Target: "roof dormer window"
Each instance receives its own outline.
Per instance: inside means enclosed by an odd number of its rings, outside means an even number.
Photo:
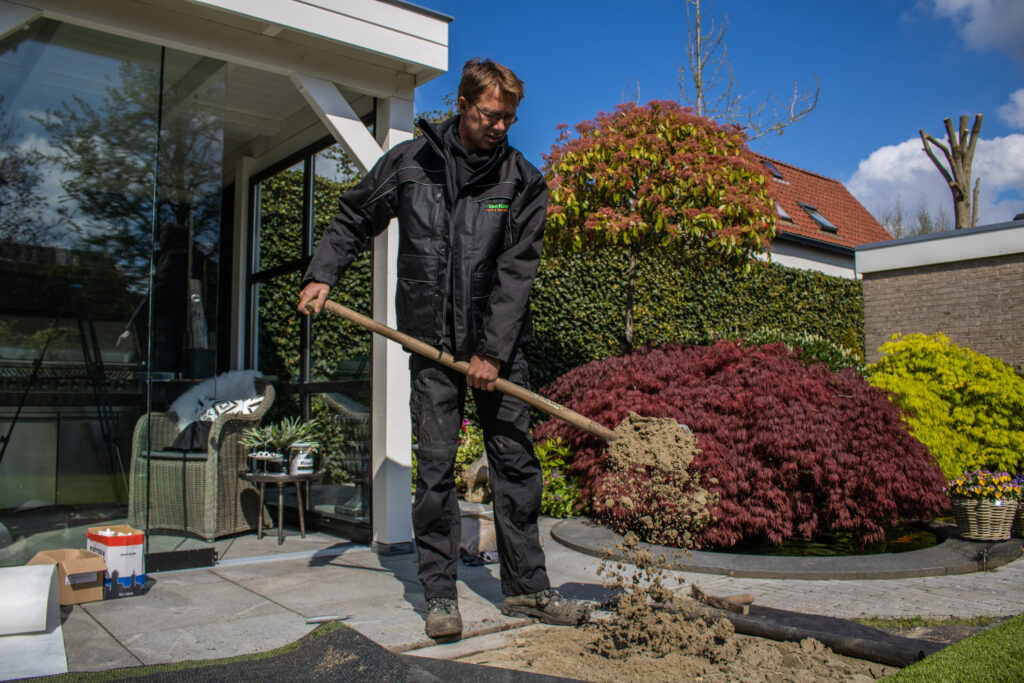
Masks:
[[[773,163],[767,160],[762,160],[763,164],[768,168],[774,178],[780,180],[784,180],[782,175],[777,168]]]
[[[798,203],[801,208],[809,215],[822,230],[833,233],[838,233],[838,228],[826,218],[821,213],[815,206],[802,203]]]
[[[781,204],[775,201],[775,205],[777,212],[778,216],[783,220],[789,222],[793,222],[792,217],[788,213],[781,205]]]

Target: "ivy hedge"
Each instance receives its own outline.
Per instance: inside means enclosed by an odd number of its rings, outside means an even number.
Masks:
[[[756,263],[748,273],[717,267],[714,262],[667,252],[650,252],[640,259],[634,325],[635,348],[674,342],[707,345],[720,338],[756,338],[763,344],[767,330],[783,341],[795,335],[811,335],[852,351],[863,359],[863,306],[860,282],[772,264]],[[612,247],[565,254],[544,254],[532,295],[535,338],[528,351],[535,386],[547,385],[575,366],[621,354],[624,331],[625,283],[629,255],[626,251]]]

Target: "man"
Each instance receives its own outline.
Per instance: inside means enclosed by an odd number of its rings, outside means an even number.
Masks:
[[[548,192],[543,176],[505,141],[523,93],[523,84],[510,69],[491,61],[471,60],[464,66],[458,94],[458,114],[436,126],[420,120],[423,137],[398,145],[383,156],[362,182],[340,200],[340,211],[325,232],[304,277],[299,306],[301,313],[320,312],[331,288],[360,251],[397,216],[400,225],[396,313],[400,330],[470,362],[466,376],[416,354],[410,358],[413,431],[418,438],[418,467],[412,519],[419,553],[419,575],[428,605],[426,635],[439,640],[456,640],[463,631],[456,590],[460,518],[453,468],[468,386],[472,389],[485,440],[493,498],[505,614],[532,617],[554,624],[577,624],[587,619],[588,609],[550,589],[537,523],[542,489],[542,473],[529,436],[529,410],[523,402],[493,390],[498,376],[528,387],[528,372],[521,348],[532,334],[528,297],[539,263]]]

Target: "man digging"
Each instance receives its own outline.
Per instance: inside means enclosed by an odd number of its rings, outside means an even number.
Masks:
[[[560,596],[550,586],[537,528],[543,477],[529,434],[529,409],[522,401],[493,390],[498,376],[528,388],[528,371],[522,348],[532,335],[528,296],[539,265],[548,189],[539,171],[505,140],[525,90],[511,69],[490,61],[471,60],[464,65],[458,93],[458,114],[436,126],[421,120],[422,137],[400,144],[387,152],[356,187],[341,198],[339,212],[328,226],[305,274],[298,307],[302,314],[321,312],[329,292],[360,251],[397,216],[400,231],[396,307],[399,330],[470,362],[466,376],[419,355],[410,356],[412,425],[418,441],[418,467],[412,516],[419,557],[418,572],[427,601],[426,634],[435,640],[456,640],[463,632],[456,587],[461,529],[453,469],[468,385],[473,391],[488,455],[505,615],[536,618],[548,624],[577,625],[589,617],[588,607]]]

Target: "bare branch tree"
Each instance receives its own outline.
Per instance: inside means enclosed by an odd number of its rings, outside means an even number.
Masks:
[[[785,128],[806,118],[817,105],[820,93],[820,83],[815,75],[815,88],[801,92],[795,82],[792,96],[785,101],[768,94],[764,100],[753,106],[747,106],[743,95],[739,94],[724,39],[728,26],[728,16],[723,14],[720,20],[710,17],[712,0],[705,0],[702,9],[702,0],[685,0],[687,21],[686,68],[680,70],[680,95],[683,103],[694,108],[697,114],[715,119],[722,123],[737,125],[746,132],[749,142],[770,133],[783,134]]]
[[[980,186],[980,177],[976,180],[972,195],[970,194],[973,156],[983,120],[982,114],[977,114],[969,136],[967,131],[968,115],[960,116],[958,134],[954,130],[950,118],[944,119],[948,142],[948,147],[921,129],[920,136],[926,153],[943,176],[950,188],[953,198],[955,221],[955,228],[960,229],[974,226],[977,222],[978,197]],[[933,151],[932,145],[941,150],[949,167],[944,166]]]

